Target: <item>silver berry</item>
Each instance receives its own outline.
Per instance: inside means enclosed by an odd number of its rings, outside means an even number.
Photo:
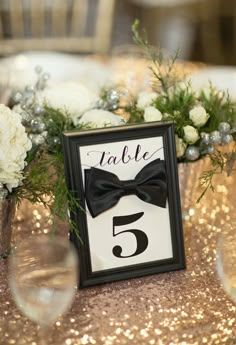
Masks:
[[[219,128],[219,130],[223,135],[223,133],[227,133],[229,132],[231,128],[229,123],[225,122],[221,122],[219,125],[218,130]]]
[[[207,146],[210,142],[210,137],[209,133],[206,133],[202,134],[202,143],[206,144]]]
[[[191,146],[188,146],[185,152],[185,156],[187,160],[194,161],[198,159],[200,155],[200,153],[199,148],[193,145],[189,145]]]
[[[222,136],[222,143],[224,144],[228,144],[232,142],[233,140],[233,136],[230,134],[226,134]]]
[[[37,104],[34,106],[34,110],[33,110],[35,115],[39,115],[42,114],[43,110],[41,106]]]
[[[25,87],[25,91],[27,94],[31,94],[35,92],[35,89],[33,85],[28,85]]]
[[[46,127],[45,123],[39,118],[34,118],[36,119],[32,119],[30,125],[31,129],[33,133],[40,133],[44,131]]]
[[[210,140],[211,144],[215,145],[219,145],[221,142],[221,136],[220,132],[215,130],[216,131],[211,132],[210,135]]]
[[[36,145],[41,145],[45,143],[45,138],[40,134],[30,134],[29,137],[33,144]]]

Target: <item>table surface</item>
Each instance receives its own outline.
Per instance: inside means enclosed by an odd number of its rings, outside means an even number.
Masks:
[[[223,232],[225,228],[235,220],[235,176],[227,177],[223,175],[217,176],[215,193],[209,192],[199,205],[195,203],[200,191],[197,180],[198,176],[208,165],[205,160],[187,165],[180,165],[179,169],[184,235],[187,269],[173,272],[159,274],[123,281],[110,283],[77,291],[73,304],[68,313],[58,319],[48,336],[47,344],[65,345],[92,344],[104,345],[121,344],[215,344],[236,344],[235,322],[236,318],[236,308],[224,292],[218,279],[215,267],[216,245],[219,234]],[[0,344],[38,345],[37,326],[21,314],[12,299],[8,285],[7,260],[0,260]],[[32,234],[47,232],[50,226],[45,221],[47,211],[39,205],[34,205],[24,202],[18,211],[15,223],[15,242]],[[60,230],[66,238],[68,227],[63,225]]]

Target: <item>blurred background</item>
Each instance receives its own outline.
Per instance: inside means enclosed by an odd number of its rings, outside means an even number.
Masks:
[[[126,37],[122,33],[124,24],[132,21],[134,17],[139,18],[142,26],[146,28],[150,42],[155,45],[160,45],[173,55],[178,48],[180,58],[193,61],[205,62],[211,64],[236,65],[236,0],[131,0],[129,1],[117,1],[117,9],[120,14],[120,20],[115,15],[114,38],[114,45],[118,41],[118,37]]]
[[[0,13],[1,17],[0,34],[0,56],[7,56],[21,51],[36,50],[66,51],[72,53],[104,53],[108,54],[121,45],[127,45],[132,44],[131,26],[135,18],[139,19],[142,27],[146,29],[150,42],[165,49],[172,54],[179,48],[179,58],[186,60],[204,62],[211,64],[235,65],[236,61],[235,45],[236,25],[236,0],[230,0],[39,0],[0,0]]]

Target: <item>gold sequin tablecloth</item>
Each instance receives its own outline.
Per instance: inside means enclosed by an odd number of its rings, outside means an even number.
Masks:
[[[184,238],[187,263],[187,269],[183,270],[112,283],[85,289],[78,291],[74,302],[68,313],[57,321],[48,337],[47,344],[63,345],[95,344],[99,345],[126,344],[142,344],[146,345],[159,344],[169,345],[174,344],[236,344],[236,307],[226,295],[223,290],[217,277],[215,268],[216,242],[219,235],[227,225],[235,221],[235,207],[236,197],[235,188],[236,176],[229,177],[223,176],[217,177],[215,193],[208,193],[200,204],[195,205],[194,201],[199,195],[197,176],[201,168],[201,163],[194,163],[189,167],[180,168],[180,179],[182,194]],[[19,313],[11,297],[7,280],[7,260],[0,260],[0,344],[38,345],[37,326]],[[45,210],[40,206],[34,206],[24,203],[18,211],[15,227],[15,241],[28,236],[31,232],[36,233],[47,232],[48,226],[45,222]],[[67,229],[63,225],[61,230],[66,237]],[[189,175],[186,180],[187,170]]]

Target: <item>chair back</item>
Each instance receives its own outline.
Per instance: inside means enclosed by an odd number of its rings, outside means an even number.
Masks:
[[[202,10],[200,30],[200,37],[202,44],[202,49],[204,60],[209,63],[218,64],[236,65],[236,4],[235,0],[208,0],[202,3]]]
[[[106,53],[109,48],[111,39],[115,0],[1,0],[0,7],[0,56],[27,50],[49,50],[69,52],[100,53]]]

